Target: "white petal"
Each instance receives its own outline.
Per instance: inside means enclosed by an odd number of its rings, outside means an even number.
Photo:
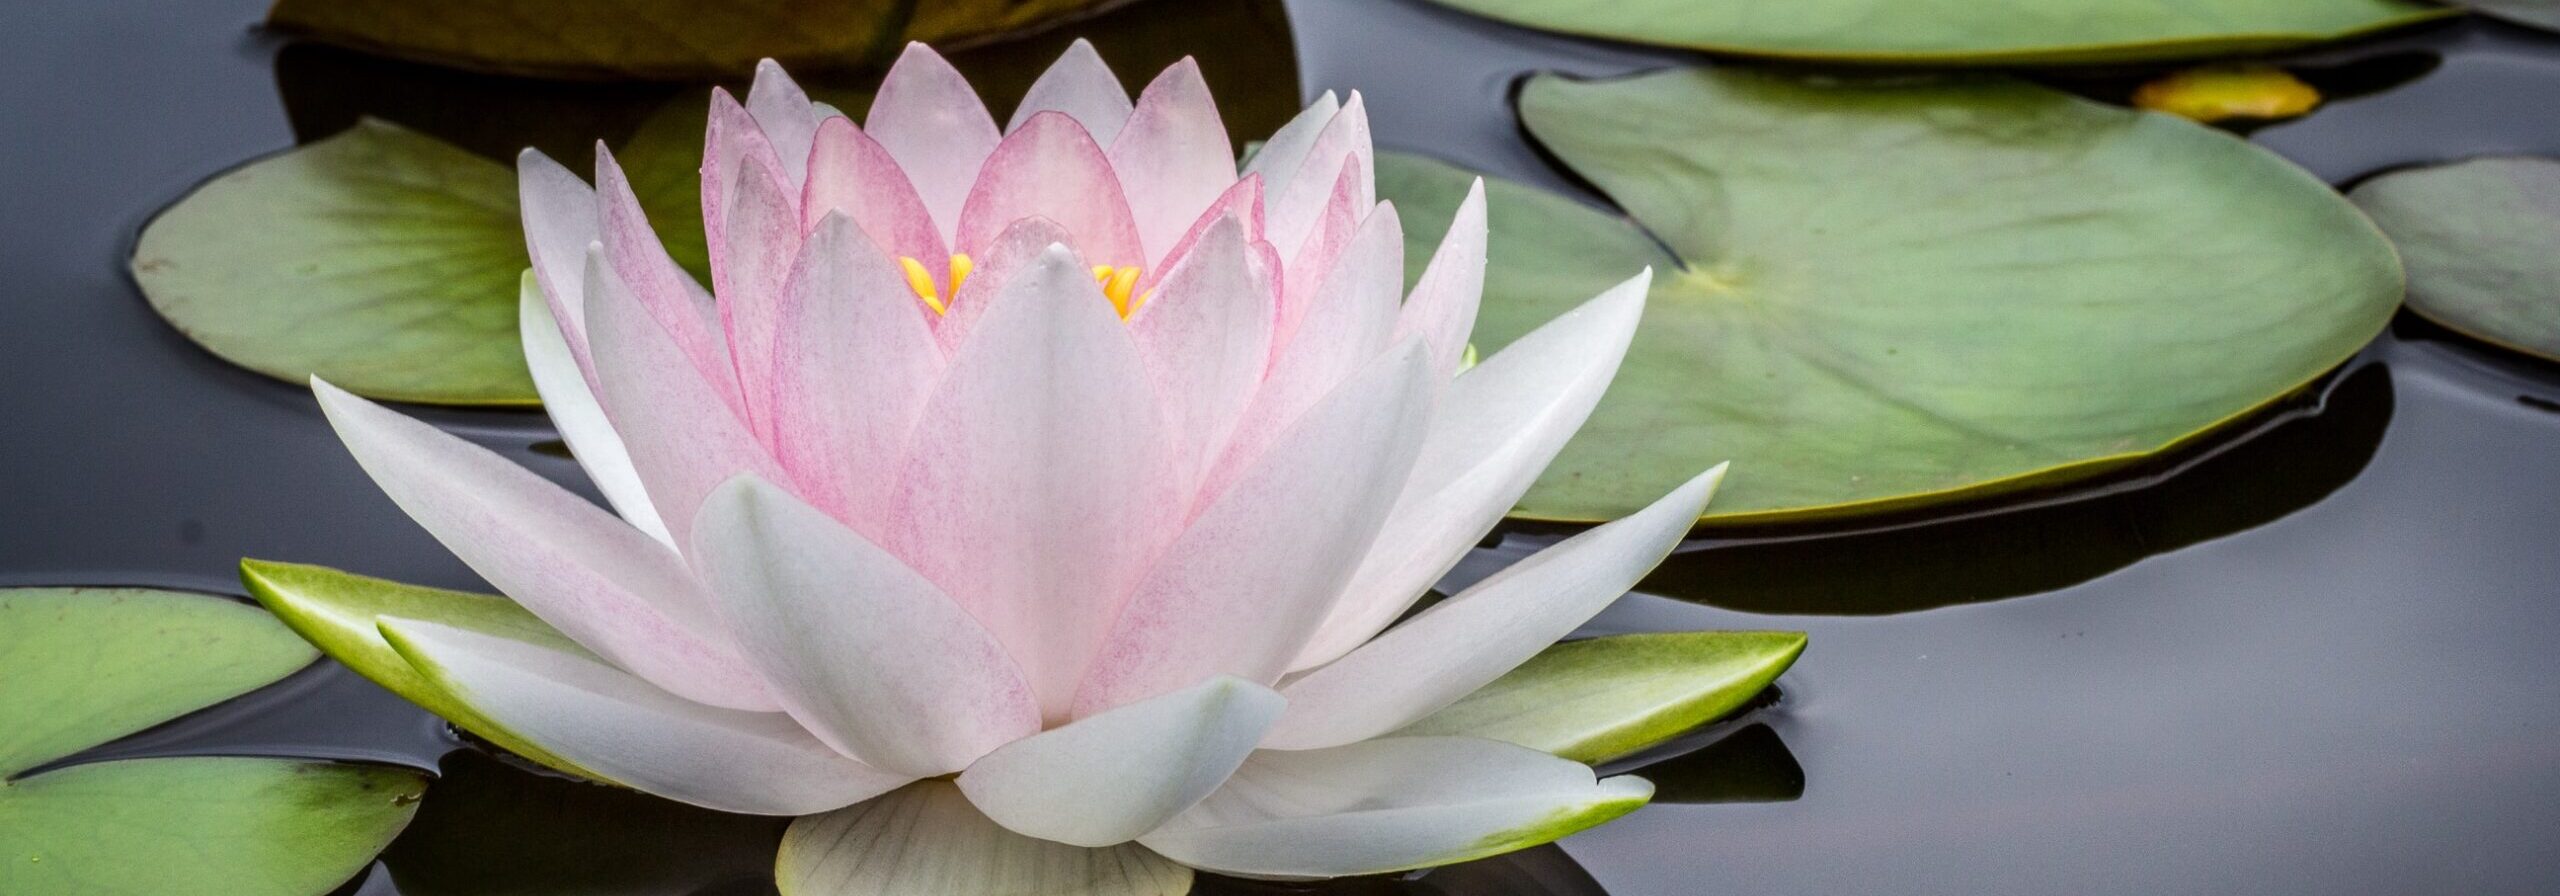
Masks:
[[[930,582],[869,541],[770,483],[744,475],[725,484],[706,499],[693,531],[693,556],[745,650],[785,709],[828,744],[875,767],[922,777],[956,772],[997,747],[1040,731],[1039,709],[1018,667],[988,632]]]
[[[1450,227],[1400,311],[1397,329],[1398,337],[1421,336],[1433,351],[1435,371],[1445,379],[1458,373],[1479,306],[1485,274],[1488,232],[1483,181],[1478,177],[1454,214]]]
[[[1163,258],[1206,208],[1239,179],[1234,152],[1212,96],[1195,61],[1188,56],[1167,69],[1146,87],[1117,140],[1096,131],[1095,138],[1109,147],[1109,157],[1131,205],[1147,258]]]
[[[1304,674],[1284,688],[1290,710],[1265,743],[1274,749],[1306,749],[1339,745],[1387,733],[1449,705],[1523,663],[1574,630],[1624,594],[1670,552],[1690,530],[1726,470],[1721,465],[1697,477],[1636,514],[1590,529],[1525,559],[1425,611],[1334,662]]]
[[[1242,763],[1284,708],[1284,700],[1266,687],[1231,677],[1219,677],[1189,688],[1101,713],[1005,746],[979,760],[958,778],[959,787],[984,813],[1017,833],[1082,846],[1100,847],[1127,842],[1155,828],[1215,790]]]
[[[928,318],[933,314],[909,291],[896,265],[843,214],[830,212],[812,232],[784,290],[775,353],[773,408],[777,459],[792,476],[801,494],[877,542],[885,543],[909,436],[943,368],[943,353]]]
[[[422,621],[386,618],[379,623],[384,638],[430,681],[518,737],[624,785],[667,798],[722,811],[775,815],[801,815],[849,805],[899,786],[912,778],[881,772],[834,753],[780,714],[743,712],[694,704],[594,660],[527,643]]]
[[[1002,138],[991,117],[964,77],[938,54],[922,43],[910,43],[883,80],[876,94],[863,130],[879,142],[906,172],[939,227],[945,244],[955,242],[960,212],[983,164]]]
[[[916,428],[903,475],[903,524],[895,527],[893,549],[985,623],[1023,664],[1052,721],[1061,721],[1079,678],[1118,606],[1178,517],[1144,366],[1126,329],[1082,263],[1065,246],[1053,246],[1002,284],[956,354]]]
[[[315,378],[312,385],[324,412],[358,462],[396,503],[483,578],[571,639],[637,675],[693,700],[738,708],[769,709],[774,705],[743,661],[709,604],[673,552],[595,505],[477,445],[349,394]]]
[[[675,336],[659,324],[601,257],[591,257],[587,275],[587,309],[598,376],[598,397],[677,546],[689,545],[688,528],[704,494],[730,477],[744,471],[782,480],[778,466],[722,392],[730,384],[708,381],[688,362]]]
[[[820,116],[807,95],[776,61],[768,58],[759,62],[745,106],[774,148],[792,186],[797,187],[804,183],[815,132]]]
[[[1313,408],[1183,531],[1127,602],[1074,705],[1079,717],[1175,690],[1219,673],[1267,683],[1278,679],[1348,578],[1348,565],[1375,537],[1397,483],[1406,477],[1434,398],[1424,350],[1415,341],[1379,357]]]
[[[619,435],[613,431],[535,278],[527,276],[520,285],[520,334],[530,372],[545,409],[573,456],[617,513],[635,528],[672,548],[671,536],[650,501]]]
[[[1166,435],[1175,441],[1169,452],[1182,471],[1179,479],[1186,492],[1196,487],[1243,417],[1267,369],[1276,301],[1268,282],[1253,270],[1243,224],[1233,216],[1220,218],[1127,322],[1147,364],[1150,379],[1164,412]]]
[[[1354,171],[1359,205],[1364,208],[1375,201],[1374,160],[1369,125],[1362,96],[1355,90],[1337,113],[1316,136],[1293,175],[1266,184],[1271,202],[1269,228],[1272,240],[1284,254],[1294,255],[1333,192],[1334,179],[1348,164]]]
[[[1025,94],[1006,127],[1008,132],[1018,128],[1040,111],[1059,111],[1077,119],[1099,144],[1109,145],[1129,118],[1134,105],[1116,75],[1088,41],[1079,37],[1038,79]]]
[[[1341,104],[1336,94],[1329,89],[1272,134],[1245,164],[1244,171],[1250,174],[1259,174],[1267,190],[1274,193],[1287,186],[1289,178],[1296,174],[1319,134],[1341,110]]]
[[[1105,849],[1091,849],[1020,836],[987,819],[949,782],[928,779],[860,805],[795,821],[783,838],[774,873],[781,892],[798,896],[1184,896],[1192,887],[1191,871],[1134,844]]]
[[[527,148],[518,157],[519,202],[533,269],[559,320],[566,325],[563,333],[582,370],[586,365],[586,342],[582,309],[584,292],[583,277],[587,247],[599,241],[598,214],[595,192],[585,181],[538,150]]]
[[[1457,863],[1545,843],[1626,814],[1650,799],[1652,785],[1629,775],[1598,781],[1589,767],[1523,747],[1474,737],[1383,738],[1322,751],[1258,751],[1223,789],[1139,842],[1189,866],[1233,875],[1272,878],[1316,878],[1372,874]]]
[[[1399,618],[1509,511],[1587,418],[1607,388],[1640,321],[1651,274],[1648,270],[1529,333],[1456,379],[1389,524],[1317,636],[1293,667],[1304,669],[1340,657]]]

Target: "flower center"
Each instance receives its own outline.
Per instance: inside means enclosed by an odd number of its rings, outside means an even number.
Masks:
[[[948,261],[947,292],[926,265],[917,258],[902,256],[898,259],[910,289],[937,314],[947,314],[948,306],[942,297],[946,295],[955,296],[974,269],[974,263],[968,254],[953,254]],[[1151,295],[1134,295],[1141,270],[1138,266],[1097,265],[1092,268],[1092,274],[1119,315],[1124,320],[1144,304]]]

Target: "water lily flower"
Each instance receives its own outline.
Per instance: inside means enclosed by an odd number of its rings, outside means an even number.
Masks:
[[[715,90],[700,172],[713,284],[706,290],[669,259],[613,157],[599,148],[593,186],[535,151],[519,165],[532,272],[521,307],[526,356],[550,415],[612,512],[468,442],[315,381],[325,412],[359,462],[409,515],[560,637],[521,638],[387,612],[381,635],[475,727],[580,773],[716,810],[798,816],[777,867],[793,893],[1181,892],[1195,869],[1266,878],[1320,878],[1434,866],[1542,843],[1633,810],[1652,786],[1496,739],[1396,733],[1522,664],[1623,594],[1685,535],[1722,473],[1709,470],[1641,512],[1568,539],[1407,619],[1408,610],[1504,515],[1595,406],[1627,347],[1646,297],[1646,271],[1462,371],[1484,271],[1487,231],[1480,183],[1408,295],[1398,213],[1374,197],[1371,136],[1360,96],[1320,98],[1240,165],[1196,65],[1175,64],[1132,100],[1092,48],[1077,43],[1000,128],[955,69],[921,44],[906,49],[861,124],[812,101],[769,61],[743,103]]]

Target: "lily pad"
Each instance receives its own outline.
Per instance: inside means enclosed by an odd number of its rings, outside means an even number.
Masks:
[[[407,823],[425,784],[422,775],[403,769],[275,758],[225,757],[154,758],[49,766],[90,748],[267,685],[312,661],[316,653],[271,617],[252,607],[211,597],[131,589],[0,589],[0,891],[17,896],[123,896],[140,893],[186,893],[213,896],[307,896],[327,892],[362,869]]]
[[[1627,41],[1778,58],[1897,64],[2032,64],[2095,63],[2259,54],[2366,34],[2456,14],[2452,10],[2414,0],[2215,0],[2206,4],[2178,0],[1976,0],[1972,2],[1928,2],[1924,0],[1799,0],[1780,4],[1760,0],[1436,0],[1447,5],[1528,27]]]
[[[1807,644],[1805,633],[1708,631],[1618,635],[1557,644],[1473,694],[1399,731],[1398,735],[1467,735],[1506,741],[1586,763],[1600,763],[1642,750],[1721,716],[1745,704],[1791,666]]]
[[[2355,188],[2350,194],[2396,242],[2409,269],[2408,307],[2426,318],[2465,335],[2513,350],[2560,362],[2560,160],[2534,157],[2496,157],[2384,174]]]
[[[461,3],[432,0],[278,0],[269,12],[268,24],[281,30],[366,51],[477,70],[548,77],[690,80],[740,76],[766,56],[809,70],[865,64],[911,39],[940,44],[992,39],[1024,31],[1098,5],[1102,0],[853,0],[825,3],[790,0],[477,0]]]
[[[1533,78],[1520,99],[1527,128],[1570,168],[1624,205],[1633,220],[1516,183],[1488,183],[1492,260],[1474,341],[1489,353],[1648,264],[1657,270],[1643,324],[1609,394],[1514,514],[1572,523],[1612,519],[1640,508],[1696,471],[1729,459],[1737,471],[1706,518],[1709,523],[1792,522],[1925,507],[2083,477],[2170,450],[2293,392],[2352,355],[2385,326],[2401,295],[2401,271],[2389,243],[2352,205],[2299,168],[2227,134],[2173,117],[2109,107],[2006,78],[1846,81],[1723,70],[1678,70],[1604,84]],[[1464,192],[1468,173],[1436,163],[1382,153],[1380,193],[1398,202],[1412,247],[1433,246]]]
[[[314,374],[371,398],[442,404],[527,405],[539,402],[518,343],[517,277],[528,262],[518,219],[514,172],[494,162],[387,123],[368,120],[341,134],[255,162],[212,179],[148,224],[135,250],[131,268],[147,299],[171,324],[219,357],[268,375],[300,384]]]

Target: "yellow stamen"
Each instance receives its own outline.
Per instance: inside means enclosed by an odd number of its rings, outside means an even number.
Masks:
[[[1110,275],[1102,281],[1104,291],[1124,321],[1138,307],[1131,302],[1140,270],[1134,266],[1122,266],[1108,269]]]
[[[934,311],[938,314],[944,313],[947,307],[940,301],[934,280],[920,261],[911,257],[900,256],[899,261],[911,290]]]
[[[974,262],[968,254],[953,254],[949,262],[951,291],[956,298],[968,276],[974,271]]]

